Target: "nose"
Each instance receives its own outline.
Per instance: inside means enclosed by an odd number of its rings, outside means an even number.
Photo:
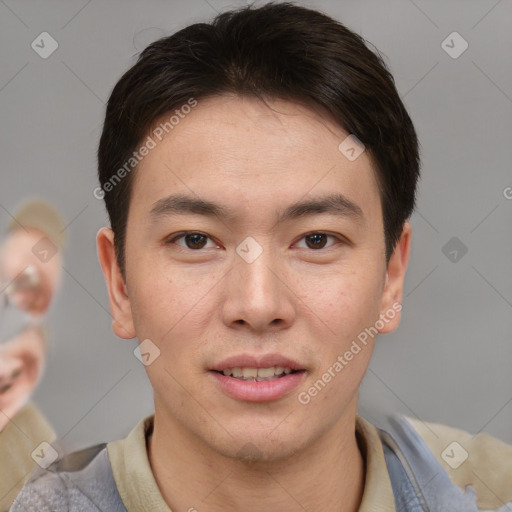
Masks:
[[[292,325],[296,314],[296,298],[290,276],[283,264],[275,256],[269,248],[263,248],[261,254],[255,259],[241,257],[237,254],[233,263],[233,267],[226,277],[226,294],[222,309],[223,320],[228,327],[247,326],[257,333],[272,332],[287,328]]]

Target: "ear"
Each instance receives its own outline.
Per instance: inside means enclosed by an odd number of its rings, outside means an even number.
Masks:
[[[136,337],[131,308],[126,285],[123,280],[121,272],[115,254],[114,237],[114,233],[111,228],[103,227],[98,232],[96,237],[98,257],[102,268],[108,290],[109,296],[110,307],[113,318],[112,329],[117,336],[124,339],[131,339]]]
[[[412,228],[409,221],[405,221],[400,239],[398,241],[387,265],[386,278],[384,289],[381,301],[380,323],[385,325],[377,330],[382,334],[392,332],[397,328],[400,322],[402,306],[403,288],[405,275],[409,259],[412,232]]]

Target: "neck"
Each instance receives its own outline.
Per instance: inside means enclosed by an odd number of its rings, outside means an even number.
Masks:
[[[155,413],[153,432],[148,443],[148,454],[153,473],[163,498],[172,510],[196,510],[200,512],[227,512],[243,510],[250,512],[260,512],[266,510],[300,511],[317,512],[328,510],[343,512],[357,512],[364,492],[365,464],[357,443],[355,431],[355,411],[349,420],[342,418],[329,430],[308,447],[287,460],[248,464],[215,452],[201,440],[191,434],[171,418],[164,418]]]

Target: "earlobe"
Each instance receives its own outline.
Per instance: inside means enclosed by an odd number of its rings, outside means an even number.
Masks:
[[[400,322],[402,304],[404,280],[409,258],[412,232],[412,228],[408,220],[403,227],[401,236],[396,245],[388,263],[387,268],[384,288],[382,296],[380,317],[385,325],[378,331],[383,334],[391,332],[397,328]]]
[[[130,302],[128,296],[126,284],[124,282],[115,256],[114,233],[111,228],[103,227],[98,232],[96,236],[98,257],[100,262],[105,279],[109,295],[110,308],[113,318],[112,329],[117,336],[124,339],[133,339],[136,335],[132,315]]]

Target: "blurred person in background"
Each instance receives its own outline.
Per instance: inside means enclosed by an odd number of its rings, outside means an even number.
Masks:
[[[48,332],[44,324],[45,318],[61,280],[62,250],[66,242],[65,229],[59,213],[49,204],[40,200],[30,200],[16,213],[0,243],[0,448],[0,511],[6,511],[36,465],[32,452],[43,442],[50,443],[55,440],[56,434],[42,413],[30,399],[42,377],[49,343]]]

